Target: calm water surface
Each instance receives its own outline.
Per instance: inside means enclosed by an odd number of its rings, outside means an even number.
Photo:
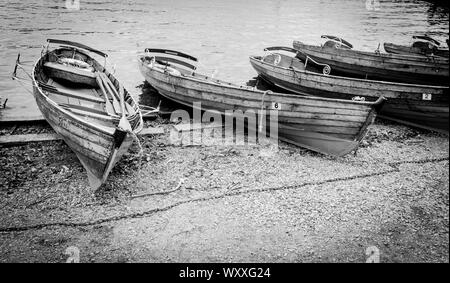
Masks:
[[[248,55],[261,53],[264,47],[276,45],[291,46],[294,38],[311,43],[321,43],[320,34],[338,35],[352,43],[356,49],[374,51],[380,43],[387,41],[408,44],[415,33],[429,33],[440,39],[448,38],[449,26],[449,13],[447,8],[437,7],[425,1],[413,0],[407,1],[381,0],[377,9],[368,9],[365,0],[229,0],[225,1],[205,0],[178,0],[152,1],[146,0],[126,1],[114,0],[110,1],[80,0],[80,10],[67,10],[65,0],[34,0],[30,1],[0,0],[0,96],[9,99],[7,108],[0,111],[1,116],[37,116],[39,112],[31,95],[19,85],[10,79],[17,53],[21,53],[22,59],[31,63],[39,58],[41,49],[47,38],[56,38],[78,41],[109,53],[111,65],[116,65],[116,76],[132,94],[139,98],[143,92],[141,86],[144,80],[138,69],[136,55],[147,47],[169,48],[186,52],[199,58],[201,63],[199,70],[211,74],[215,71],[216,77],[238,83],[244,83],[256,75],[248,61]]]

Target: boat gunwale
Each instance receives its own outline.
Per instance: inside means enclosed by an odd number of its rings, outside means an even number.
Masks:
[[[169,77],[173,77],[185,79],[189,81],[193,81],[204,84],[210,85],[216,87],[229,88],[246,92],[257,93],[263,95],[268,92],[256,89],[251,89],[252,87],[234,84],[223,81],[224,85],[220,84],[221,80],[214,79],[219,83],[217,83],[209,79],[209,77],[203,74],[199,73],[198,74],[207,78],[203,79],[195,76],[182,74],[180,75],[175,75],[167,72],[165,73],[155,68],[150,67],[141,60],[146,57],[144,56],[139,57],[141,65],[148,69],[152,71],[158,72]],[[384,98],[380,97],[377,101],[356,101],[345,99],[340,99],[328,98],[312,96],[301,96],[302,99],[331,102],[336,102],[348,104],[361,105],[365,105],[371,107],[375,107],[383,102]],[[270,91],[270,94],[282,97],[299,98],[299,96],[295,94],[283,93]]]
[[[321,77],[351,81],[367,83],[372,83],[386,85],[386,86],[393,85],[401,87],[414,87],[442,89],[443,91],[450,88],[447,86],[431,85],[413,84],[398,82],[392,82],[380,80],[372,80],[364,79],[333,75],[326,75],[311,71],[305,70],[295,69],[295,72],[299,72]],[[250,61],[256,61],[266,65],[285,70],[291,71],[293,69],[280,66],[276,66],[272,64],[263,61],[262,56],[253,55],[249,56]],[[298,59],[295,57],[289,57],[291,58]],[[261,59],[255,58],[257,57],[261,57]],[[290,56],[284,55],[288,57]]]
[[[422,67],[419,63],[424,64],[439,64],[448,66],[449,62],[449,59],[444,57],[438,56],[427,56],[407,55],[387,53],[372,53],[368,51],[357,50],[351,49],[336,49],[336,50],[345,52],[345,54],[328,52],[328,49],[332,48],[323,48],[324,46],[320,45],[316,45],[308,44],[302,42],[298,40],[293,40],[293,46],[295,50],[301,51],[295,45],[299,44],[311,51],[323,53],[329,55],[336,55],[348,57],[353,59],[357,59],[361,60],[362,58],[355,55],[361,55],[365,56],[364,60],[378,62],[375,58],[387,59],[396,60],[405,60],[417,63],[412,65]],[[432,60],[438,60],[433,62]]]

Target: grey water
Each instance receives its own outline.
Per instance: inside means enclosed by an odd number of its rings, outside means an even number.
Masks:
[[[292,40],[301,40],[308,43],[321,43],[320,35],[325,34],[339,36],[352,43],[355,49],[372,51],[385,41],[403,44],[410,44],[412,35],[427,33],[441,40],[448,38],[449,26],[449,12],[447,7],[438,6],[427,1],[413,0],[396,1],[392,0],[248,0],[167,0],[163,1],[149,0],[126,1],[122,0],[97,1],[93,0],[0,0],[0,97],[8,98],[7,109],[0,109],[0,116],[6,117],[33,116],[40,115],[30,92],[31,83],[26,81],[24,87],[10,79],[18,52],[25,63],[30,65],[38,59],[48,37],[77,41],[109,53],[110,68],[115,67],[115,74],[133,96],[138,98],[149,94],[142,87],[144,80],[137,67],[137,55],[147,47],[175,49],[192,55],[200,59],[199,71],[212,74],[217,78],[243,84],[256,75],[249,63],[248,56],[262,53],[263,48],[270,46],[292,46]]]

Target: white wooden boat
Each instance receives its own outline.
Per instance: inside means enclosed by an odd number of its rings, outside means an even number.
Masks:
[[[142,115],[138,105],[129,93],[124,89],[123,85],[96,60],[91,56],[94,54],[99,55],[106,60],[107,54],[79,43],[61,40],[49,39],[47,47],[43,50],[42,55],[35,64],[31,75],[34,95],[37,104],[43,116],[55,131],[75,153],[87,172],[91,187],[96,189],[103,184],[114,166],[127,151],[132,144],[135,136],[143,127]],[[49,45],[58,45],[50,50]]]

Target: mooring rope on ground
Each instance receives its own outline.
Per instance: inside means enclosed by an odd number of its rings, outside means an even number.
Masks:
[[[208,201],[213,200],[222,199],[226,197],[273,191],[288,190],[297,189],[308,186],[328,184],[331,183],[367,178],[384,175],[392,173],[401,172],[397,165],[410,164],[418,164],[435,163],[449,160],[449,157],[442,157],[438,158],[432,158],[417,160],[410,160],[386,163],[392,168],[380,172],[376,172],[357,175],[333,178],[327,180],[312,182],[307,182],[300,184],[275,187],[261,188],[228,192],[223,194],[179,201],[165,207],[151,209],[146,211],[114,216],[85,222],[60,222],[46,223],[24,226],[0,227],[0,233],[6,233],[21,232],[33,230],[38,230],[46,228],[59,227],[69,227],[73,228],[100,225],[106,223],[130,219],[146,217],[160,212],[164,212],[184,204]]]

